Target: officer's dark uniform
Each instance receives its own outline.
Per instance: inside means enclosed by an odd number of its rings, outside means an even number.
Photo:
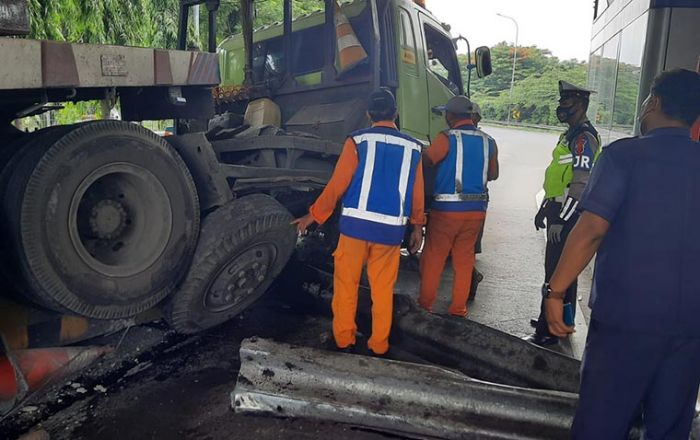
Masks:
[[[605,148],[593,170],[590,181],[579,205],[581,210],[590,212],[607,220],[610,226],[597,254],[591,302],[592,314],[583,362],[579,406],[572,429],[573,439],[591,439],[626,438],[630,425],[639,413],[641,403],[647,439],[687,439],[693,415],[700,379],[700,229],[700,143],[691,141],[688,128],[659,128],[642,137],[620,140]]]
[[[598,133],[589,121],[584,119],[561,135],[552,155],[552,160],[545,172],[544,188],[545,196],[541,210],[546,213],[547,228],[562,227],[559,242],[547,240],[545,256],[545,282],[549,282],[559,261],[566,239],[578,219],[577,209],[579,201],[587,182],[594,162],[600,151],[600,143]],[[559,340],[552,336],[548,328],[544,311],[544,301],[542,301],[540,315],[535,325],[535,334],[531,341],[538,343],[555,343]],[[591,92],[564,81],[559,81],[559,93],[562,100],[571,97],[580,97],[587,100]],[[572,303],[572,311],[575,310],[577,295],[577,285],[575,281],[567,290],[564,303]]]

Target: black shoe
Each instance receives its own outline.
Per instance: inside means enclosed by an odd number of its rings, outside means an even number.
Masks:
[[[368,349],[369,353],[370,356],[378,358],[386,358],[391,354],[389,354],[391,350],[388,350],[387,352],[380,354],[376,353],[370,349]]]
[[[470,294],[469,292],[468,302],[473,302],[475,298],[477,291],[478,285],[482,282],[484,277],[482,273],[475,268],[474,267],[472,274],[472,280],[470,288]]]
[[[559,343],[559,338],[552,336],[541,335],[534,333],[523,338],[524,340],[539,346],[543,347],[555,345]]]
[[[353,354],[356,352],[355,345],[349,345],[349,346],[341,348],[342,347],[335,347],[335,350],[338,352],[348,354]]]

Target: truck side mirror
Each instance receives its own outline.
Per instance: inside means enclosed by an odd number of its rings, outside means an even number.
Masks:
[[[480,46],[475,51],[475,55],[477,75],[480,78],[486,77],[492,73],[492,65],[490,53],[490,49],[485,46]]]

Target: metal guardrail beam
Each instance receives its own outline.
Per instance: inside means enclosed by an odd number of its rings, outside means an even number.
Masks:
[[[415,306],[415,301],[409,295],[395,294],[394,301],[392,344],[399,343],[402,349],[422,358],[428,362],[455,369],[473,378],[509,385],[578,393],[580,379],[580,361],[553,351],[542,348],[511,335],[467,319],[453,318],[428,313]],[[370,295],[360,295],[360,305],[358,309],[359,326],[371,321],[370,306],[367,302]],[[319,267],[308,265],[320,278],[321,284],[332,285],[332,274]],[[316,301],[329,303],[333,296],[316,296]]]
[[[394,326],[398,331],[403,349],[414,353],[431,362],[457,369],[470,377],[511,385],[577,393],[580,381],[580,361],[570,357],[542,348],[509,334],[470,320],[457,318],[448,318],[423,311],[414,306],[411,298],[405,295],[395,295],[396,318]]]
[[[343,423],[420,438],[546,439],[567,438],[577,399],[575,394],[514,387],[475,380],[443,368],[325,351],[279,343],[268,340],[252,338],[244,341],[240,350],[241,366],[237,384],[231,396],[231,403],[236,412],[317,419]]]

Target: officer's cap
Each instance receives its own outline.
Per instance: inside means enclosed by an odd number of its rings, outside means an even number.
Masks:
[[[446,105],[439,106],[436,108],[440,111],[446,111],[450,113],[457,114],[470,114],[474,112],[474,104],[467,97],[462,95],[458,95],[453,97],[448,101]]]
[[[391,112],[396,110],[396,102],[394,96],[390,90],[384,87],[374,92],[369,96],[369,100],[368,111],[371,113],[382,113]]]
[[[594,92],[577,86],[566,81],[560,80],[559,83],[559,93],[561,98],[578,97],[588,99],[591,93],[596,93]]]

